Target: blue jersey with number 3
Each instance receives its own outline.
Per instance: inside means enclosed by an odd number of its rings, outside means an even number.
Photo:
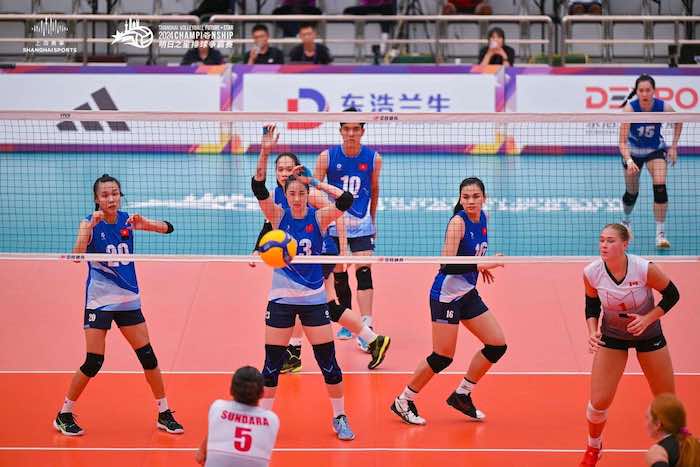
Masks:
[[[666,147],[661,131],[661,123],[632,123],[630,127],[628,139],[631,155],[638,157],[643,157],[653,152],[663,149]],[[664,112],[664,101],[654,98],[651,112]],[[642,112],[639,100],[636,99],[630,102],[630,105],[635,112]]]
[[[92,261],[88,263],[88,275],[86,287],[86,293],[85,308],[92,310],[118,311],[131,311],[141,309],[141,304],[134,262],[119,261],[119,255],[133,254],[134,247],[133,238],[133,230],[126,222],[130,215],[125,212],[117,211],[117,219],[115,224],[109,224],[103,220],[93,227],[91,240],[85,252],[114,255],[114,261],[104,262],[96,262]],[[85,219],[90,222],[93,215],[89,215]]]
[[[353,204],[343,216],[347,231],[348,238],[352,238],[373,235],[375,232],[369,209],[372,191],[372,180],[376,152],[363,145],[358,155],[350,158],[343,152],[342,145],[330,147],[328,153],[328,167],[327,171],[328,183],[352,194],[354,198]],[[331,235],[338,236],[334,224],[328,229]]]
[[[478,276],[478,272],[468,272],[461,274],[446,274],[440,271],[437,275],[431,288],[430,297],[435,300],[445,303],[449,303],[460,298],[476,287]],[[459,244],[457,256],[484,256],[488,247],[487,222],[486,214],[482,211],[478,222],[472,222],[464,211],[460,211],[454,215],[459,217],[464,221],[465,227],[464,235]]]
[[[273,273],[272,284],[269,296],[269,300],[280,304],[315,305],[328,303],[325,290],[322,268],[320,264],[291,264],[284,268],[275,269]],[[306,216],[302,219],[294,219],[290,209],[285,209],[278,228],[287,232],[297,241],[297,255],[321,255],[323,250],[323,235],[316,219],[316,209],[308,206]]]

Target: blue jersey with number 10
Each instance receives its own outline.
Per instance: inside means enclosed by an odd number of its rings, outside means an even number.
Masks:
[[[343,151],[342,146],[338,145],[329,148],[327,176],[329,184],[351,193],[354,198],[353,204],[343,217],[347,231],[348,238],[352,238],[373,235],[375,232],[369,209],[372,192],[372,177],[374,172],[376,152],[363,145],[358,155],[353,157],[348,157]],[[334,223],[328,230],[331,235],[338,236]]]
[[[114,254],[115,261],[103,262],[89,261],[88,266],[88,276],[86,286],[85,308],[92,310],[119,311],[131,311],[141,309],[141,304],[134,263],[127,261],[119,261],[119,255],[134,254],[133,230],[126,222],[130,215],[126,212],[118,211],[116,223],[112,224],[102,221],[93,227],[91,240],[87,248],[86,253]],[[85,219],[90,222],[93,215],[89,215]]]
[[[653,152],[663,149],[666,147],[661,131],[661,123],[634,123],[630,125],[628,139],[631,155],[638,157],[643,157],[648,155]],[[664,112],[664,101],[654,98],[651,112]],[[636,99],[630,102],[630,105],[635,112],[642,112],[639,100]]]
[[[478,276],[478,272],[468,272],[461,274],[446,274],[441,271],[437,274],[432,286],[430,294],[431,299],[437,300],[444,303],[449,303],[460,298],[476,287]],[[472,222],[464,211],[460,211],[452,217],[458,216],[463,220],[465,225],[464,235],[459,244],[457,256],[484,256],[488,247],[487,222],[486,214],[482,211],[478,222]]]
[[[315,305],[328,303],[324,285],[324,279],[321,264],[291,264],[284,268],[275,269],[273,273],[272,284],[268,300],[282,304],[305,305]],[[294,219],[290,209],[285,209],[278,228],[287,232],[297,241],[297,255],[321,255],[323,248],[323,235],[316,219],[316,209],[308,206],[306,216],[301,219]]]

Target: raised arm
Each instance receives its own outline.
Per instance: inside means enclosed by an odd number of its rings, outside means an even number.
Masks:
[[[283,212],[281,208],[274,203],[265,185],[268,158],[272,149],[277,142],[279,137],[276,131],[275,125],[268,125],[263,128],[263,135],[261,143],[261,149],[255,174],[251,181],[251,188],[255,197],[258,201],[261,210],[266,219],[272,224],[273,228],[277,228],[281,219]]]
[[[352,194],[327,183],[321,182],[317,179],[313,177],[309,169],[303,166],[297,166],[293,170],[300,181],[312,187],[312,193],[320,191],[325,193],[336,199],[335,204],[330,204],[318,210],[316,214],[318,224],[321,230],[325,231],[332,222],[340,217],[346,210],[350,208],[354,200]],[[317,201],[319,195],[315,195]]]
[[[101,220],[101,216],[96,222],[96,215],[103,213],[100,211],[96,211],[92,217],[92,222],[85,220],[83,220],[80,222],[78,231],[72,252],[75,253],[85,253],[90,242],[92,237],[92,233],[93,227]]]
[[[127,223],[132,225],[134,230],[139,230],[167,234],[171,233],[175,230],[173,226],[170,222],[163,220],[151,220],[139,214],[133,214],[127,219]]]
[[[313,174],[314,178],[320,181],[325,180],[327,174],[329,159],[329,154],[327,150],[321,152],[317,159]]]

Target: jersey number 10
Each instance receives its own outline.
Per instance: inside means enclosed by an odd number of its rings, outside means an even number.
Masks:
[[[354,198],[357,198],[361,187],[361,178],[358,176],[350,176],[347,175],[340,177],[343,183],[343,190],[348,191],[352,194]]]

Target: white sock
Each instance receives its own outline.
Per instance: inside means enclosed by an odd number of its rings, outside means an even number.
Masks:
[[[262,398],[261,400],[260,398],[259,406],[267,410],[272,410],[273,405],[274,401],[274,398]]]
[[[73,411],[73,406],[75,402],[66,397],[65,396],[63,405],[60,411],[60,413],[72,413]]]
[[[161,399],[157,399],[158,412],[161,413],[166,411],[169,410],[168,402],[166,397],[165,397]]]
[[[364,342],[370,343],[376,339],[377,335],[375,332],[366,325],[363,325],[363,326],[359,334],[358,334],[360,338],[361,338],[366,341]]]
[[[657,220],[656,225],[656,233],[657,237],[660,233],[665,233],[665,222],[658,222]]]
[[[588,446],[595,448],[600,449],[602,445],[602,437],[594,438],[592,438],[589,434],[588,439]]]
[[[414,391],[407,386],[406,386],[403,391],[399,398],[402,399],[413,401],[417,395],[418,393]]]
[[[333,417],[336,418],[341,415],[345,415],[344,404],[344,398],[342,397],[340,398],[331,398],[330,400],[332,405],[333,413]]]
[[[291,339],[290,337],[289,345],[297,347],[301,347],[302,345],[302,338],[300,337],[292,337]]]
[[[362,321],[364,325],[371,328],[372,326],[373,320],[372,316],[368,315],[364,315],[363,317],[362,315]]]
[[[473,390],[473,388],[477,384],[470,381],[465,378],[463,378],[460,383],[456,390],[457,393],[466,395],[470,394]]]

